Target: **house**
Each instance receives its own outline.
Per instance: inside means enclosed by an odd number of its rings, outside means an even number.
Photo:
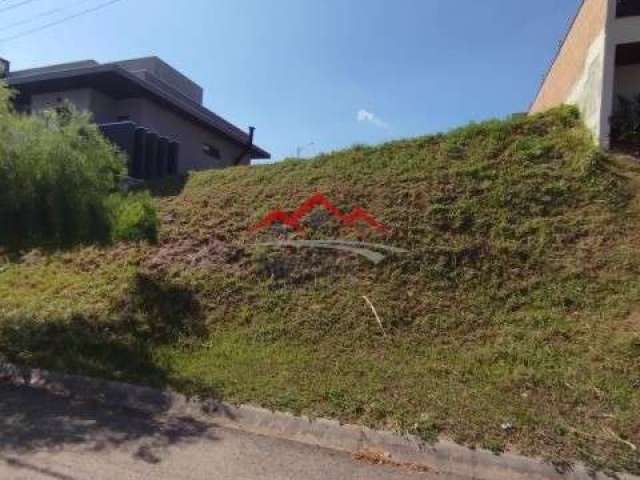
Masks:
[[[610,146],[612,131],[612,119],[620,107],[622,99],[632,100],[640,96],[640,0],[583,0],[530,109],[533,114],[564,103],[577,105],[587,125],[600,145],[606,148]]]
[[[17,111],[29,113],[55,108],[69,101],[79,110],[90,113],[105,135],[128,155],[130,176],[143,179],[154,178],[190,171],[250,164],[252,159],[268,159],[270,154],[253,143],[254,128],[245,132],[203,106],[203,88],[158,58],[150,57],[103,64],[90,60],[12,72],[7,61],[1,62],[0,77],[18,93],[14,101]]]

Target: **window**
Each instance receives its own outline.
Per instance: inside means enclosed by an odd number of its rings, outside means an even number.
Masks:
[[[126,115],[121,115],[117,117],[117,122],[121,122],[130,121],[130,116]]]
[[[220,159],[221,155],[219,149],[216,148],[209,144],[204,143],[206,144],[203,144],[203,152],[210,157],[214,158],[215,159]]]
[[[640,0],[616,0],[617,10],[617,17],[623,17],[636,16],[640,15]]]

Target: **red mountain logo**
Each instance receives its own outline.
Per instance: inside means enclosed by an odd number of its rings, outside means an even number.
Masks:
[[[374,217],[364,210],[360,208],[356,208],[348,213],[344,213],[333,205],[324,195],[317,193],[307,200],[297,209],[291,213],[281,210],[275,210],[266,215],[258,224],[253,227],[253,232],[264,229],[278,223],[283,224],[297,231],[303,231],[304,227],[300,223],[303,218],[310,213],[317,207],[322,207],[328,212],[336,218],[343,224],[349,226],[353,226],[359,222],[365,223],[375,230],[382,231],[386,231],[387,227],[381,223]]]

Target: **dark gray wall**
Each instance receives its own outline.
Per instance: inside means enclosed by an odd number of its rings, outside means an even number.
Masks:
[[[80,89],[33,95],[31,106],[33,112],[54,108],[61,103],[57,100],[68,100],[81,111],[90,112],[96,122],[100,124],[120,121],[126,119],[152,131],[160,136],[180,143],[180,157],[179,172],[217,168],[222,168],[233,165],[237,158],[244,153],[245,147],[229,140],[225,137],[186,119],[170,110],[147,99],[135,98],[118,101],[94,89]],[[220,159],[212,158],[203,151],[203,144],[209,144],[220,151]],[[242,163],[247,164],[251,161],[247,158]]]
[[[119,106],[124,111],[132,111],[142,126],[149,128],[170,139],[178,141],[181,145],[180,160],[181,164],[180,171],[199,170],[213,168],[223,168],[232,165],[236,158],[244,152],[246,146],[242,146],[185,119],[173,112],[145,99],[138,99]],[[202,146],[206,143],[218,149],[221,155],[221,159],[214,159],[204,153]]]

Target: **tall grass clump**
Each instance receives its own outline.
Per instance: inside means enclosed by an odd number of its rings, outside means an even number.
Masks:
[[[150,194],[147,191],[126,197],[119,195],[115,195],[111,197],[108,203],[112,216],[112,239],[116,241],[133,241],[144,239],[152,242],[156,242],[158,238],[158,216]]]
[[[68,106],[30,116],[15,113],[11,107],[11,92],[0,85],[0,245],[11,250],[35,246],[67,246],[78,243],[105,242],[112,238],[114,225],[119,220],[110,209],[112,204],[109,199],[118,194],[118,184],[126,169],[124,157],[101,134],[88,115],[78,113]]]

